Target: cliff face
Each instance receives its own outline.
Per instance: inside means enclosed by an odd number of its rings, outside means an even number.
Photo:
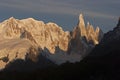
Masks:
[[[95,45],[99,43],[99,42],[102,38],[103,34],[101,30],[100,30],[98,26],[95,31],[93,26],[88,23],[90,22],[88,22],[86,27],[85,24],[84,19],[82,14],[80,14],[79,19],[79,21],[77,25],[72,32],[71,40],[70,45],[69,47],[71,52],[69,53],[78,53],[84,55],[85,55],[90,52]]]
[[[98,26],[95,31],[93,26],[88,23],[90,22],[88,22],[86,27],[85,24],[84,19],[82,14],[80,14],[79,19],[79,21],[77,27],[75,27],[75,29],[73,31],[73,36],[72,34],[73,39],[81,37],[87,38],[86,39],[88,43],[91,41],[94,43],[91,43],[95,45],[98,44],[101,39],[103,35],[102,31],[101,31]]]
[[[43,50],[45,46],[47,48],[50,50],[50,52],[54,54],[55,48],[54,50],[55,46],[59,46],[59,48],[65,51],[67,50],[67,46],[69,41],[69,32],[64,32],[61,27],[60,28],[57,24],[53,23],[49,22],[51,23],[44,24],[44,22],[35,20],[31,18],[20,20],[18,20],[12,17],[13,18],[11,18],[7,20],[2,23],[1,22],[1,27],[2,25],[3,29],[1,32],[2,36],[3,35],[2,37],[6,39],[12,39],[17,38],[22,39],[20,38],[24,39],[25,38],[29,40],[38,46],[40,46]]]
[[[69,31],[63,31],[61,27],[60,28],[57,24],[50,22],[45,24],[44,22],[35,20],[32,18],[25,19],[19,20],[12,17],[7,20],[6,20],[1,23],[0,24],[0,61],[0,68],[4,68],[6,64],[7,64],[12,61],[17,59],[21,59],[25,60],[26,56],[27,57],[31,59],[33,61],[37,61],[37,57],[40,53],[46,57],[47,58],[56,63],[60,63],[60,64],[67,61],[71,61],[75,62],[77,58],[77,61],[80,61],[81,57],[87,53],[97,44],[98,44],[102,37],[102,31],[98,28],[97,27],[95,31],[92,25],[88,24],[86,28],[85,25],[84,20],[82,14],[80,14],[79,19],[79,21],[77,27],[76,26],[71,35]],[[5,58],[7,58],[7,61],[4,61]],[[29,57],[28,56],[28,54],[30,54]],[[30,56],[33,55],[35,56]],[[78,54],[80,55],[77,55]]]

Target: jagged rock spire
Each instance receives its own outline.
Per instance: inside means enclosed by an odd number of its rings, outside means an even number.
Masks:
[[[79,17],[78,28],[79,26],[81,36],[86,36],[86,31],[84,19],[82,14],[80,14]]]
[[[99,37],[99,36],[101,33],[100,34],[100,30],[98,27],[96,32],[95,33],[94,27],[88,22],[86,27],[85,24],[84,19],[82,14],[80,14],[79,17],[79,21],[77,25],[74,29],[72,33],[72,38],[70,44],[68,52],[69,51],[72,49],[73,51],[73,52],[84,55],[88,53],[95,45],[99,43],[99,40],[101,40],[102,36]],[[68,53],[72,53],[72,51],[70,52]]]
[[[88,21],[87,26],[85,26],[85,24],[84,19],[82,14],[80,14],[79,17],[79,21],[77,27],[75,27],[74,31],[73,29],[71,44],[70,49],[73,49],[74,52],[79,53],[84,55],[85,53],[86,55],[87,51],[88,53],[91,48],[92,47],[97,44],[98,44],[101,39],[103,35],[102,36],[102,32],[98,27],[95,31],[94,28]]]
[[[100,42],[104,34],[102,30],[97,26],[95,31],[96,35],[96,39],[99,43]]]
[[[83,26],[84,28],[85,26],[84,19],[82,14],[80,14],[79,17],[79,24]],[[80,25],[80,27],[81,27],[81,26]]]
[[[98,44],[102,37],[103,35],[102,31],[97,27],[97,29],[96,30],[94,30],[94,27],[88,21],[87,26],[85,26],[85,22],[84,21],[83,15],[81,14],[79,15],[79,21],[77,27],[75,27],[74,31],[73,31],[73,35],[72,36],[74,39],[79,41],[78,39],[80,39],[80,36],[81,38],[85,38],[89,44],[89,42],[92,42],[92,44],[96,45],[95,44]],[[99,36],[100,36],[100,37]],[[99,38],[98,37],[99,37]],[[75,42],[76,42],[76,41]]]

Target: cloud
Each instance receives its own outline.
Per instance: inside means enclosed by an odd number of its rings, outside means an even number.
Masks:
[[[91,17],[96,19],[95,24],[99,24],[100,26],[107,26],[109,24],[110,27],[107,28],[107,29],[111,27],[115,25],[115,24],[113,25],[112,22],[114,22],[114,24],[120,15],[120,8],[119,3],[120,5],[120,0],[0,0],[0,8],[1,12],[0,19],[2,19],[1,17],[5,18],[4,17],[8,18],[5,16],[10,15],[7,17],[14,16],[22,16],[31,15],[26,17],[32,17],[37,15],[39,18],[39,15],[46,16],[47,16],[46,19],[54,17],[50,17],[52,13],[52,16],[56,15],[60,17],[56,17],[55,16],[56,20],[55,22],[59,23],[60,21],[62,24],[66,23],[67,25],[65,26],[69,26],[72,25],[73,22],[76,21],[73,17],[74,15],[75,17],[77,16],[81,13],[82,13],[88,18],[92,18]],[[62,22],[61,19],[65,18],[69,18],[70,19]],[[42,21],[44,18],[43,16],[43,18]],[[92,19],[88,19],[90,20]],[[101,23],[102,25],[100,25]],[[104,29],[106,29],[105,27]],[[69,22],[70,21],[72,22]],[[72,24],[69,24],[70,23]]]
[[[100,13],[99,10],[95,11],[96,10],[96,6],[98,10],[99,9],[102,9],[99,7],[104,7],[101,4],[106,4],[108,0],[106,1],[104,1],[104,3],[101,1],[102,2],[94,0],[88,1],[87,0],[85,1],[79,0],[81,1],[75,0],[76,1],[71,0],[65,1],[67,0],[33,0],[35,1],[31,0],[12,0],[5,2],[6,1],[1,1],[0,4],[0,8],[1,6],[4,7],[8,7],[8,9],[17,9],[23,11],[27,11],[35,13],[47,13],[58,14],[73,15],[79,15],[80,13],[84,13],[85,15],[93,17],[93,16],[96,17],[106,18],[111,19],[119,17],[113,14],[104,13],[104,11],[105,13],[104,8]],[[114,2],[115,3],[117,2],[110,0],[112,1],[109,1],[108,5]],[[92,3],[97,2],[94,4]],[[93,4],[93,6],[90,5]],[[100,6],[97,6],[98,4]],[[105,8],[106,6],[104,5]],[[119,0],[118,2],[120,2]],[[95,10],[94,9],[95,7]]]

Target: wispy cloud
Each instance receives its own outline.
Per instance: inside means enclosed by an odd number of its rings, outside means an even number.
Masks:
[[[73,16],[77,16],[81,13],[82,13],[87,17],[89,18],[92,17],[96,18],[96,24],[102,24],[102,26],[105,26],[109,24],[109,26],[113,26],[112,22],[111,24],[110,22],[117,20],[117,19],[120,15],[120,0],[0,0],[0,9],[1,13],[0,18],[1,20],[1,16],[3,17],[7,17],[5,16],[9,15],[8,17],[16,15],[18,16],[33,15],[38,15],[42,13],[43,14],[52,14],[56,16],[57,15],[61,16],[61,18],[67,16],[66,19],[67,18],[68,16],[72,18],[68,18],[70,19],[73,19]],[[75,20],[74,20],[70,22],[68,21],[66,20],[66,22],[63,21],[63,23],[69,24],[70,23],[72,24]],[[56,22],[60,22],[59,18]],[[63,15],[65,16],[62,16]]]
[[[87,1],[88,0],[84,1],[80,0],[81,1],[75,0],[76,1],[71,0],[65,1],[67,0],[33,0],[35,1],[31,0],[11,0],[7,2],[3,1],[0,2],[0,8],[1,6],[4,7],[8,7],[8,9],[16,9],[24,11],[34,12],[35,13],[46,13],[59,14],[74,15],[78,15],[79,13],[83,13],[88,16],[92,16],[96,17],[107,18],[112,19],[117,17],[119,17],[113,14],[103,13],[106,12],[103,8],[103,11],[100,10],[100,12],[94,10],[94,7],[96,10],[96,7],[99,9],[102,9],[99,7],[103,7],[103,5],[95,6],[97,5],[96,4],[98,5],[98,2],[99,4],[103,3],[104,4],[106,4],[106,1],[103,2],[105,3],[101,2],[103,1],[99,2],[100,1],[97,2],[95,0]],[[115,1],[113,1],[111,0],[111,3],[110,2],[109,0],[108,6],[109,4],[113,3],[114,2],[115,4]],[[96,2],[95,4],[94,3],[92,7],[91,5],[91,1],[92,3]],[[104,5],[106,8],[107,4],[106,6]],[[119,2],[120,2],[120,1],[116,1]],[[95,2],[92,2],[93,1]],[[76,2],[78,3],[75,3]]]

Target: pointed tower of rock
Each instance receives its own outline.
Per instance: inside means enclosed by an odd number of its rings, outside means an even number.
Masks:
[[[79,38],[77,39],[78,41],[80,36],[81,37],[87,37],[85,25],[83,15],[81,13],[79,16],[79,20],[77,25],[78,26],[74,28],[72,36],[73,38]]]
[[[68,49],[69,53],[75,52],[74,53],[82,54],[86,53],[86,49],[87,45],[86,47],[87,43],[86,38],[87,37],[85,25],[84,21],[83,16],[81,13],[79,16],[79,20],[77,25],[74,29],[72,33],[72,38],[70,43],[69,50]]]
[[[93,26],[89,24],[89,21],[86,28],[85,24],[84,19],[82,14],[79,15],[79,20],[77,25],[74,29],[72,33],[72,38],[69,45],[68,53],[70,53],[70,54],[74,52],[75,53],[82,54],[80,55],[85,55],[90,52],[95,45],[98,44],[102,37],[102,33],[100,33],[101,31],[98,27],[96,31],[95,31]]]
[[[95,31],[96,36],[96,40],[99,42],[100,42],[104,34],[100,28],[98,26]]]
[[[84,19],[82,14],[79,15],[79,20],[78,24],[77,28],[78,27],[80,31],[80,35],[83,37],[84,35],[86,38],[86,31]]]

